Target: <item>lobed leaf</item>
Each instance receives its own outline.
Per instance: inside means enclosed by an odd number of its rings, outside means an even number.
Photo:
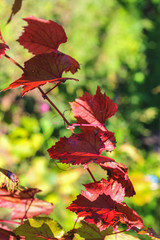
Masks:
[[[71,137],[67,138],[66,137],[60,138],[60,141],[59,141],[47,151],[52,159],[59,159],[61,162],[66,163],[70,163],[74,165],[77,164],[88,164],[92,162],[98,163],[98,164],[106,162],[113,162],[114,160],[108,157],[103,157],[99,156],[102,151],[109,149],[106,147],[108,147],[107,143],[102,141],[100,137],[101,133],[99,131],[98,135],[96,132],[90,130],[77,134],[73,134]],[[109,131],[108,134],[110,133]]]
[[[104,230],[110,226],[114,228],[120,224],[121,223],[125,224],[127,225],[129,229],[134,228],[142,229],[144,226],[142,219],[139,216],[134,210],[130,208],[124,203],[118,203],[115,201],[108,195],[103,194],[98,196],[96,200],[91,201],[88,194],[87,198],[81,194],[82,195],[78,195],[77,199],[74,202],[73,200],[72,204],[67,208],[78,215],[78,217],[84,217],[84,221],[85,221],[91,224],[95,224],[100,230],[100,231]]]
[[[51,20],[46,20],[34,17],[35,16],[31,16],[23,19],[28,23],[28,26],[24,27],[24,31],[18,40],[19,43],[30,52],[36,55],[38,54],[47,53],[53,52],[53,51],[58,49],[59,45],[66,42],[67,41],[67,37],[65,32],[62,26],[61,26],[57,23]]]
[[[128,176],[128,171],[127,167],[120,163],[115,163],[117,162],[111,164],[106,162],[107,163],[100,163],[100,166],[105,170],[107,170],[107,174],[108,174],[110,180],[120,183],[125,190],[125,195],[126,197],[130,197],[136,194],[133,186]]]
[[[111,234],[113,230],[112,228],[109,228],[103,231],[100,231],[98,227],[92,224],[88,224],[87,222],[83,221],[81,221],[81,225],[82,225],[81,227],[77,229],[77,233],[86,240],[101,240],[105,239],[106,236]]]
[[[4,189],[0,189],[0,207],[12,209],[13,208],[12,214],[11,217],[13,219],[23,219],[30,218],[34,216],[37,216],[41,214],[45,214],[47,215],[52,212],[53,208],[54,208],[53,204],[34,198],[35,193],[39,192],[39,189],[35,189],[29,188],[30,189],[21,190],[23,191],[18,190],[13,193],[11,193]]]
[[[87,92],[85,92],[84,96],[80,97],[73,102],[70,103],[71,106],[75,117],[77,119],[77,123],[82,124],[81,126],[80,124],[80,128],[83,128],[83,124],[91,124],[91,126],[96,126],[94,127],[103,130],[101,131],[106,131],[103,125],[106,121],[106,120],[114,115],[117,111],[117,106],[106,94],[102,94],[99,85],[97,88],[96,94],[93,96]]]
[[[50,218],[46,217],[39,217],[37,218],[32,218],[24,222],[24,224],[15,229],[14,232],[19,235],[25,236],[25,239],[28,240],[32,239],[36,240],[45,239],[58,239],[63,236],[64,232],[64,231],[58,222],[57,222]]]
[[[117,202],[121,202],[124,200],[125,194],[125,188],[121,185],[122,184],[117,182],[119,181],[113,181],[112,179],[106,180],[102,178],[102,180],[98,182],[94,183],[85,184],[84,186],[86,189],[86,191],[81,190],[81,194],[87,198],[91,201],[92,201],[96,200],[99,196],[103,194],[108,195],[112,198],[111,199]]]
[[[67,72],[69,71],[74,74],[77,70],[79,67],[79,65],[77,61],[71,57],[67,55],[60,52],[54,53],[56,52],[51,52],[53,53],[46,53],[35,56],[29,60],[25,62],[24,72],[20,78],[12,83],[6,88],[1,91],[3,91],[21,86],[23,86],[23,95],[27,92],[37,87],[45,84],[48,82],[53,82],[55,83],[60,82],[64,82],[69,79],[71,79],[75,80],[77,79],[69,78],[62,78],[62,76],[63,72]]]

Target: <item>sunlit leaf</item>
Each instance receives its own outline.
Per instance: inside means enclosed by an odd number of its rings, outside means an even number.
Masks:
[[[24,27],[24,31],[18,40],[20,44],[30,52],[31,52],[36,55],[39,54],[53,52],[53,51],[58,49],[58,48],[61,43],[65,43],[67,41],[67,37],[65,32],[62,26],[61,26],[57,23],[51,20],[46,20],[34,17],[35,16],[31,16],[23,19],[28,22],[28,26]]]
[[[16,229],[13,231],[18,235],[26,236],[25,237],[25,239],[28,240],[34,239],[35,240],[46,239],[59,238],[63,236],[64,232],[64,231],[58,222],[54,221],[53,219],[49,218],[41,217],[43,218],[38,217],[40,218],[32,218],[24,222],[24,224],[20,226]]]

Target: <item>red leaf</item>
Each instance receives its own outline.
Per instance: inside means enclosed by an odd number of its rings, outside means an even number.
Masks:
[[[21,86],[23,86],[24,90],[23,91],[23,95],[28,91],[29,91],[37,87],[45,84],[48,82],[64,82],[68,79],[74,79],[72,78],[62,78],[62,73],[70,71],[70,72],[75,73],[79,67],[79,65],[77,61],[71,57],[67,55],[60,52],[54,53],[56,52],[51,52],[53,53],[47,53],[38,55],[25,62],[25,65],[24,72],[20,78],[9,85],[7,88],[3,89],[3,91]]]
[[[6,226],[4,226],[0,224],[0,239],[3,240],[15,240],[15,236],[17,236]]]
[[[124,214],[124,217],[122,223],[128,224],[127,225],[130,229],[135,227],[139,229],[143,229],[144,227],[143,221],[142,220],[138,214],[132,209],[127,206],[126,203],[117,203],[115,209],[117,209],[115,210]]]
[[[78,215],[78,217],[84,217],[85,221],[91,224],[95,224],[100,230],[100,231],[104,230],[110,226],[115,226],[118,222],[119,221],[123,219],[123,214],[115,211],[114,209],[116,204],[116,202],[111,199],[110,196],[107,196],[104,194],[98,197],[95,201],[91,201],[89,200],[85,197],[81,195],[80,194],[74,202],[67,208]]]
[[[28,51],[36,55],[39,54],[52,52],[53,50],[57,50],[59,46],[61,43],[65,43],[67,41],[67,37],[65,32],[62,26],[61,26],[55,22],[50,20],[45,20],[31,16],[23,19],[28,22],[28,26],[24,27],[25,30],[18,40],[20,44],[24,46],[24,48],[28,49]]]
[[[7,48],[8,49],[9,49],[8,44],[7,46],[2,36],[1,31],[0,33],[0,40],[4,43],[0,43],[0,58],[2,54],[3,55],[4,55]]]
[[[91,124],[91,125],[101,129],[101,130],[105,131],[103,125],[107,119],[114,115],[117,111],[117,106],[109,97],[104,94],[101,93],[100,88],[101,87],[97,87],[97,89],[96,93],[94,97],[90,94],[86,92],[84,96],[80,97],[73,102],[70,103],[71,106],[75,117],[76,118],[78,123],[82,124],[81,129],[83,126],[83,124]]]
[[[22,0],[15,0],[13,6],[12,7],[12,11],[10,16],[7,22],[7,24],[12,20],[12,16],[16,14],[21,8],[22,4]]]
[[[7,48],[8,50],[9,48],[6,44],[2,43],[0,43],[0,58],[2,54],[3,55],[4,55]]]
[[[87,131],[79,134],[75,134],[68,138],[64,137],[59,139],[61,140],[56,143],[56,144],[49,149],[48,150],[49,154],[52,159],[59,159],[64,163],[70,163],[74,165],[77,164],[88,164],[92,162],[101,163],[114,161],[113,159],[106,157],[99,156],[100,153],[104,150],[106,150],[107,146],[105,142],[102,141],[99,136],[100,134],[99,132],[98,134],[93,131]]]
[[[108,195],[112,198],[111,199],[117,202],[121,202],[124,200],[125,194],[125,190],[122,186],[120,182],[119,184],[118,181],[113,181],[113,179],[107,180],[103,179],[99,182],[86,184],[84,185],[87,191],[83,191],[82,189],[81,193],[82,195],[91,201],[92,201],[96,200],[99,196],[103,194]]]
[[[109,195],[101,194],[96,200],[92,201],[91,201],[83,195],[78,195],[77,199],[67,208],[78,215],[78,217],[84,217],[84,220],[89,223],[94,224],[100,229],[100,231],[104,230],[110,226],[114,227],[114,228],[121,223],[122,223],[126,224],[129,228],[130,229],[135,227],[140,229],[144,228],[143,222],[142,220],[136,212],[130,208],[124,203],[118,203],[115,201],[113,201]]]
[[[39,190],[37,189],[28,189],[21,191],[14,192],[13,194],[12,194],[4,189],[0,189],[0,207],[12,209],[13,208],[14,209],[12,212],[12,219],[23,219],[30,218],[34,216],[37,216],[41,214],[47,214],[51,213],[54,207],[53,204],[47,202],[33,197]]]
[[[125,195],[126,197],[130,197],[134,195],[135,195],[135,191],[133,186],[127,174],[128,172],[128,171],[127,167],[120,163],[116,163],[116,162],[111,164],[106,162],[107,163],[100,163],[100,166],[105,170],[107,170],[107,174],[108,174],[110,180],[112,179],[113,182],[116,181],[122,185],[122,186],[125,190]]]

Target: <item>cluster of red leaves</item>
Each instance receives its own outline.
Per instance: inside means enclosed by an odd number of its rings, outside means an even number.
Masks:
[[[50,157],[54,159],[59,159],[62,163],[66,163],[74,165],[82,164],[86,168],[88,168],[88,164],[93,163],[100,165],[100,167],[107,171],[108,179],[101,179],[101,181],[91,183],[84,185],[87,191],[82,191],[75,201],[67,208],[74,212],[80,217],[83,217],[86,222],[96,225],[102,231],[110,226],[117,230],[120,223],[126,224],[129,229],[140,229],[144,228],[143,222],[136,212],[130,208],[123,202],[124,198],[133,196],[135,192],[131,182],[127,174],[128,170],[126,166],[117,162],[113,159],[109,157],[101,155],[103,151],[111,152],[115,149],[116,141],[114,133],[109,131],[105,126],[107,119],[113,116],[117,111],[117,106],[109,97],[101,93],[99,86],[94,96],[88,93],[71,103],[72,110],[77,122],[73,126],[79,125],[82,133],[74,134],[68,138],[64,137],[48,150]],[[24,29],[24,31],[18,40],[20,44],[35,56],[24,63],[23,73],[21,77],[9,85],[5,90],[23,86],[23,95],[27,92],[40,86],[48,82],[57,83],[65,82],[67,79],[77,80],[73,78],[63,78],[62,74],[69,71],[73,74],[80,68],[79,63],[73,58],[59,51],[58,52],[59,45],[67,41],[67,37],[63,28],[58,24],[50,20],[48,21],[33,17],[29,17],[24,19],[28,24]],[[44,213],[48,214],[53,208],[53,206],[45,206],[46,210],[42,209],[40,200],[34,198],[34,189],[32,197],[25,194],[26,191],[33,192],[30,190],[20,191],[8,194],[6,190],[2,189],[0,193],[0,206],[4,207],[13,208],[12,218],[27,218]],[[7,47],[0,33],[0,39],[4,42],[0,44],[0,54],[4,54]]]
[[[30,52],[36,55],[24,63],[24,67],[22,76],[18,79],[12,83],[6,88],[2,90],[6,90],[22,86],[23,86],[23,96],[27,92],[49,82],[55,83],[64,82],[69,79],[74,80],[78,80],[73,78],[63,78],[62,74],[69,71],[73,74],[80,68],[79,63],[73,58],[59,51],[58,50],[59,45],[67,41],[67,37],[65,32],[63,28],[57,23],[50,20],[46,20],[40,19],[32,16],[24,19],[28,24],[28,26],[24,27],[24,31],[18,40],[19,43]],[[3,54],[5,45],[3,44],[2,54]]]
[[[144,228],[143,222],[136,212],[130,208],[123,202],[124,197],[132,197],[135,193],[133,186],[127,174],[128,172],[127,167],[106,156],[100,155],[104,151],[113,151],[115,147],[116,141],[113,133],[108,131],[104,124],[108,118],[112,117],[117,112],[117,105],[108,97],[104,94],[102,94],[98,86],[95,96],[88,93],[71,103],[70,102],[75,118],[77,119],[77,123],[72,125],[79,125],[82,132],[78,134],[74,134],[68,138],[64,137],[48,150],[50,157],[54,159],[59,159],[62,163],[66,163],[74,165],[79,164],[83,164],[83,166],[87,167],[89,163],[93,162],[100,165],[103,169],[107,171],[108,176],[107,180],[103,179],[99,182],[95,182],[84,185],[87,191],[82,191],[78,198],[67,208],[74,212],[80,217],[84,217],[85,221],[91,224],[95,224],[101,231],[111,226],[116,229],[120,223],[127,224],[128,229],[135,228],[141,229]]]

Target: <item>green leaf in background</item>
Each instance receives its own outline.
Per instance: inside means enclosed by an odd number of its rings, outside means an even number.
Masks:
[[[25,238],[26,240],[30,240],[32,239],[37,240],[55,238],[59,238],[63,236],[64,235],[64,231],[61,226],[57,222],[50,218],[46,217],[39,217],[35,218],[32,218],[24,222],[24,224],[15,229],[14,232],[18,235],[25,236]]]
[[[101,240],[105,238],[105,236],[110,234],[114,231],[113,230],[112,228],[108,228],[108,229],[104,231],[100,231],[94,224],[89,224],[83,221],[81,223],[82,225],[83,226],[78,229],[77,228],[77,233],[86,240]]]

